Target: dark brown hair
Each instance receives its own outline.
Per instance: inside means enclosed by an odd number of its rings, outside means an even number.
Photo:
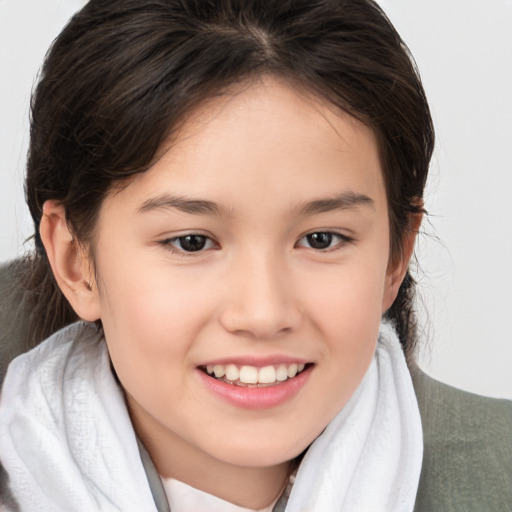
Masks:
[[[190,109],[234,83],[264,74],[276,75],[330,101],[372,128],[378,141],[388,199],[393,258],[399,256],[406,231],[410,228],[411,214],[421,212],[421,202],[434,141],[434,134],[429,109],[415,65],[404,43],[380,8],[371,0],[92,0],[73,17],[53,44],[45,60],[31,106],[31,136],[26,184],[27,201],[36,226],[36,253],[32,260],[31,287],[37,291],[30,330],[33,344],[77,317],[54,284],[37,232],[45,200],[56,199],[64,205],[68,222],[77,240],[88,244],[102,200],[116,182],[148,169],[162,143],[174,131]],[[385,314],[395,322],[402,343],[409,352],[415,340],[415,318],[413,308],[414,281],[408,272],[392,308]]]

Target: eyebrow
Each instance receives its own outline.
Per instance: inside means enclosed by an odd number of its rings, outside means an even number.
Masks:
[[[188,214],[205,215],[211,214],[221,216],[228,216],[228,210],[216,203],[211,201],[200,199],[194,199],[182,196],[177,196],[166,194],[162,194],[158,196],[147,200],[137,209],[138,214],[157,210],[163,210],[174,209]]]
[[[138,214],[158,210],[165,210],[174,209],[189,214],[206,215],[229,216],[228,210],[222,206],[212,201],[201,199],[194,199],[181,196],[177,196],[166,194],[162,194],[158,196],[147,200],[137,209]],[[374,208],[374,201],[369,197],[363,194],[359,194],[349,191],[334,197],[314,200],[301,205],[297,209],[299,215],[307,216],[337,210],[341,210],[353,208],[360,206],[369,206]]]
[[[342,210],[359,207],[360,206],[368,206],[374,209],[374,200],[364,194],[360,194],[350,191],[349,191],[330,198],[323,198],[309,202],[299,206],[298,210],[299,214],[306,216],[337,210]]]

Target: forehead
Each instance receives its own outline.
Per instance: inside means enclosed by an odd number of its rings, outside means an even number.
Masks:
[[[124,199],[148,200],[166,191],[179,195],[207,198],[220,203],[230,210],[239,206],[248,207],[255,199],[273,197],[274,205],[286,203],[303,202],[314,196],[325,197],[346,192],[360,193],[385,202],[385,193],[376,139],[371,129],[326,101],[274,78],[265,78],[254,82],[242,84],[220,96],[207,100],[190,112],[177,133],[162,146],[155,164],[145,173],[136,176],[122,192]]]

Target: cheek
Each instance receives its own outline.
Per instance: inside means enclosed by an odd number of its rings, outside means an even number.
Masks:
[[[175,283],[167,285],[163,279],[153,280],[149,278],[141,278],[121,281],[117,283],[110,281],[104,289],[102,299],[102,319],[107,339],[112,344],[119,340],[125,349],[136,350],[144,357],[167,355],[172,358],[173,353],[186,349],[187,341],[200,326],[200,312],[208,306],[199,298],[203,296],[193,292],[190,287],[181,288]],[[192,316],[191,311],[197,313]]]
[[[365,337],[369,330],[374,333],[380,322],[385,280],[385,270],[371,261],[368,264],[360,263],[344,267],[323,276],[317,272],[310,281],[305,283],[306,292],[301,295],[307,297],[307,304],[306,309],[312,311],[312,317],[316,320],[318,327],[329,332],[333,335],[336,331],[351,333],[351,338]]]
[[[184,398],[180,387],[184,382],[184,369],[190,365],[189,359],[190,349],[197,327],[190,319],[191,301],[186,293],[181,296],[172,292],[172,288],[146,281],[144,285],[126,281],[113,289],[110,281],[104,296],[104,315],[102,319],[107,344],[113,365],[125,391],[146,409],[154,411],[164,410],[169,407],[169,401],[179,405]]]
[[[353,265],[342,270],[335,276],[331,275],[324,283],[316,281],[315,293],[310,293],[306,308],[311,312],[311,319],[316,330],[321,333],[321,339],[326,340],[323,347],[324,355],[330,362],[325,368],[325,382],[329,383],[326,388],[331,390],[334,408],[344,405],[364,376],[373,356],[379,331],[384,278],[382,270],[375,266]]]
[[[103,326],[112,362],[121,381],[129,393],[141,397],[154,396],[154,388],[172,390],[177,388],[176,381],[185,369],[193,366],[194,344],[205,325],[215,314],[214,294],[208,289],[206,279],[197,279],[183,271],[173,273],[168,266],[153,262],[136,265],[132,258],[131,265],[123,265],[121,261],[110,267],[106,265],[100,269],[105,278],[102,283],[100,294]]]

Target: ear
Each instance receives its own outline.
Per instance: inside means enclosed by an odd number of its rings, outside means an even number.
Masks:
[[[91,263],[84,247],[75,240],[67,224],[64,207],[55,200],[47,200],[43,206],[43,214],[40,224],[40,235],[55,278],[59,287],[79,317],[88,321],[94,321],[100,318],[99,298]]]
[[[423,216],[422,212],[415,214],[411,214],[407,232],[404,236],[402,251],[401,255],[394,259],[390,259],[387,270],[385,287],[382,306],[382,314],[390,308],[397,296],[399,289],[408,269],[409,263],[413,253],[416,237],[420,227]]]

